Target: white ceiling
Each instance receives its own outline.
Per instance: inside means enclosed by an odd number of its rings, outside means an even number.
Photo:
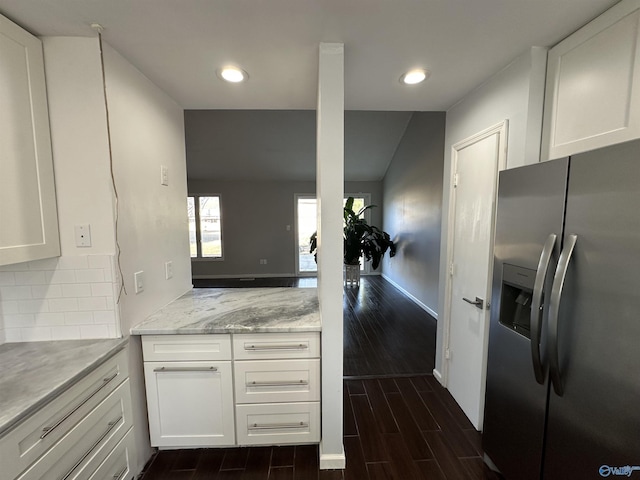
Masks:
[[[345,44],[345,101],[347,110],[445,111],[466,94],[531,46],[551,46],[612,5],[616,0],[0,0],[0,12],[37,35],[94,36],[89,24],[98,21],[104,28],[103,38],[186,109],[314,109],[316,102],[318,43],[323,42],[341,42]],[[250,73],[250,81],[241,85],[226,84],[216,77],[216,69],[226,63],[235,63]],[[431,78],[423,85],[405,88],[397,80],[404,71],[415,67],[426,67],[432,71]]]

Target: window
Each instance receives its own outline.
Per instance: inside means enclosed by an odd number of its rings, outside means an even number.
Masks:
[[[206,196],[190,196],[187,200],[187,205],[189,224],[190,249],[192,258],[223,258],[222,241],[221,210],[220,205],[220,195],[212,195]]]

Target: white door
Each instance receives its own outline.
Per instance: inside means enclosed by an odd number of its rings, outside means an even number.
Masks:
[[[497,171],[502,167],[501,160],[506,131],[506,124],[501,124],[454,146],[453,157],[454,179],[453,198],[453,228],[449,284],[449,305],[447,387],[475,426],[481,430],[484,401],[484,389],[486,365],[486,348],[488,337],[489,313],[486,302],[490,297],[490,278],[491,274]]]

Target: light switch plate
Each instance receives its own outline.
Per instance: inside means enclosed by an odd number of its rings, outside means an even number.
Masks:
[[[163,165],[161,167],[161,185],[167,186],[169,185],[168,172],[168,167]]]
[[[134,282],[135,292],[136,294],[140,293],[145,290],[144,289],[144,271],[134,272]]]
[[[165,279],[167,280],[172,278],[173,276],[173,268],[172,261],[169,261],[165,262]]]

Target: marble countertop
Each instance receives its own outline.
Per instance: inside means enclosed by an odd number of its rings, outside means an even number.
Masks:
[[[0,344],[0,437],[16,424],[55,398],[120,350],[128,343],[128,339],[113,339],[77,340],[15,343]]]
[[[317,288],[285,288],[211,288],[193,289],[131,329],[131,333],[139,335],[168,334],[191,334],[277,332],[312,332],[321,330]]]

